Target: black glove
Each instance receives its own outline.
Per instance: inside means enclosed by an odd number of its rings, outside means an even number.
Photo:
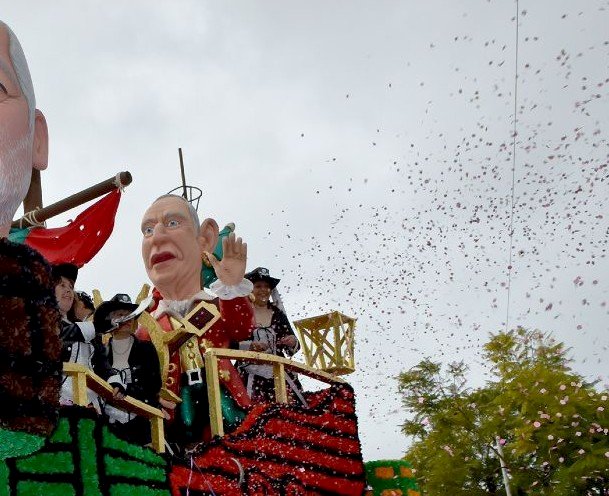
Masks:
[[[123,385],[123,384],[116,382],[109,382],[110,386],[114,388],[118,388],[121,394],[122,394],[126,396],[126,389]]]

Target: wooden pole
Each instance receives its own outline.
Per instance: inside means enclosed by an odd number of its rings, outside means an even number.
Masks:
[[[177,150],[179,151],[179,155],[181,174],[183,190],[183,196],[188,202],[188,197],[187,193],[185,175],[185,171],[184,167],[183,156],[181,147]]]
[[[224,434],[222,409],[221,406],[221,393],[219,380],[218,361],[213,351],[211,352],[206,352],[204,357],[207,386],[210,423],[211,432],[212,436],[218,436],[222,437]]]
[[[285,368],[283,363],[273,363],[274,377],[275,400],[278,403],[288,404],[286,385],[286,379]]]
[[[42,195],[41,180],[40,170],[36,169],[32,169],[32,174],[31,179],[30,186],[26,195],[23,201],[24,213],[35,210],[43,207]]]
[[[116,177],[112,177],[44,208],[36,211],[35,215],[37,222],[43,222],[53,217],[101,196],[112,191],[118,187],[117,182],[117,177],[120,186],[123,187],[132,183],[132,175],[127,171],[119,173]],[[23,227],[28,227],[32,225],[28,220],[23,219],[12,222],[11,226],[16,228]]]

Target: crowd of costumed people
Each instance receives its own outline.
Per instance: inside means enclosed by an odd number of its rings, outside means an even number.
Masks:
[[[77,289],[78,266],[68,263],[60,263],[51,267],[56,300],[61,316],[60,335],[62,343],[62,361],[84,365],[112,386],[114,399],[121,399],[128,395],[154,407],[163,408],[159,396],[162,386],[161,369],[157,352],[151,341],[142,337],[138,330],[138,318],[152,302],[147,300],[140,304],[133,303],[129,295],[121,293],[95,307],[92,297],[87,292]],[[299,342],[287,316],[277,287],[280,280],[271,276],[268,269],[259,267],[244,275],[252,284],[252,291],[249,297],[253,305],[255,326],[248,339],[233,343],[236,349],[266,353],[291,358],[300,348]],[[89,389],[87,393],[90,408],[107,419],[112,431],[126,440],[144,445],[151,442],[150,426],[147,419],[117,408]],[[272,365],[240,361],[236,365],[239,376],[252,403],[275,401],[275,385]],[[288,372],[286,380],[290,398],[306,405],[301,385],[296,374]],[[59,402],[64,406],[74,405],[73,378],[63,374]]]

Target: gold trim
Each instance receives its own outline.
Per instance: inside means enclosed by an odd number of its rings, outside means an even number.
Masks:
[[[138,320],[140,326],[147,329],[151,340],[158,354],[161,371],[162,386],[174,386],[173,382],[169,383],[169,373],[174,372],[176,368],[171,368],[171,355],[178,349],[180,356],[180,362],[183,370],[198,368],[203,368],[203,358],[197,340],[215,324],[220,318],[220,312],[216,305],[207,301],[200,301],[184,318],[168,317],[172,330],[167,332],[152,315],[146,311],[142,313]],[[203,309],[207,310],[212,316],[211,320],[200,330],[189,320]],[[140,293],[144,294],[144,287]]]
[[[93,303],[95,308],[97,309],[103,302],[104,301],[99,290],[100,289],[93,289],[92,291]]]
[[[176,403],[180,403],[182,402],[181,398],[171,391],[165,387],[162,387],[158,396],[162,399]]]
[[[150,285],[144,283],[141,289],[136,298],[135,303],[138,305],[145,299],[147,298],[150,291]]]
[[[211,430],[212,436],[223,436],[224,434],[221,406],[220,379],[221,371],[218,370],[218,359],[234,359],[249,362],[273,365],[276,401],[287,403],[287,394],[285,382],[285,376],[286,370],[292,371],[326,383],[347,383],[344,379],[283,357],[264,353],[218,348],[210,348],[204,353]]]
[[[114,391],[112,386],[89,369],[83,365],[74,363],[63,363],[64,374],[73,377],[73,395],[76,403],[82,406],[86,406],[88,402],[87,393],[87,388],[92,390],[109,403],[124,411],[138,415],[149,419],[151,424],[153,447],[157,452],[162,453],[165,448],[164,443],[163,420],[164,416],[162,411],[130,396],[127,396],[119,400],[114,399],[113,395]]]
[[[337,311],[333,311],[327,314],[299,320],[293,322],[300,341],[307,365],[334,374],[347,374],[355,371],[354,348],[354,335],[356,320]]]

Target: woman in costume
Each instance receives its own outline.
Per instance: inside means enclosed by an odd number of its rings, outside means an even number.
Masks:
[[[104,347],[105,358],[109,364],[114,374],[118,374],[126,387],[126,394],[154,407],[159,407],[158,394],[161,388],[160,366],[157,353],[151,342],[138,339],[134,334],[137,326],[137,318],[146,308],[145,304],[139,306],[132,303],[129,296],[125,294],[117,294],[112,299],[101,304],[97,309],[94,316],[94,323],[101,327],[112,327],[112,333],[108,345]],[[147,419],[105,404],[103,410],[108,417],[113,432],[120,437],[134,443],[145,444],[151,442],[150,426]]]
[[[95,311],[95,307],[91,297],[85,291],[74,291],[74,302],[72,307],[67,314],[68,319],[72,322],[83,322],[89,320]]]
[[[94,372],[113,386],[115,396],[120,397],[124,391],[124,386],[117,375],[112,375],[109,365],[103,358],[101,339],[101,334],[110,328],[102,326],[97,327],[91,321],[72,322],[67,314],[73,309],[75,296],[74,286],[78,273],[78,268],[69,262],[52,266],[52,272],[55,288],[55,294],[62,319],[60,329],[60,337],[62,341],[62,361],[80,364],[92,369]],[[64,374],[60,394],[60,405],[73,405],[73,379]],[[98,409],[98,397],[93,391],[88,390],[89,403]],[[96,360],[92,360],[95,354]]]
[[[278,292],[276,288],[280,280],[270,276],[268,269],[260,267],[244,275],[254,285],[253,291],[256,326],[252,334],[251,340],[239,342],[239,349],[260,352],[286,357],[290,357],[298,351],[300,346],[283,308]],[[265,364],[240,363],[238,367],[249,394],[253,401],[274,401],[275,397],[274,388],[273,367]],[[287,376],[288,390],[297,396],[302,403],[307,404],[301,394],[302,389],[296,376],[288,372]]]

